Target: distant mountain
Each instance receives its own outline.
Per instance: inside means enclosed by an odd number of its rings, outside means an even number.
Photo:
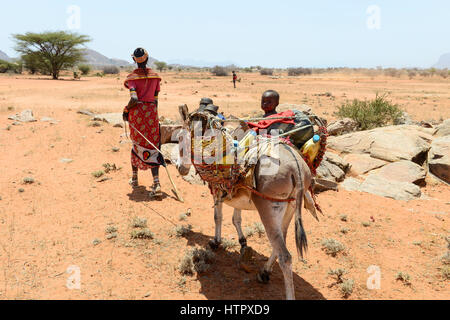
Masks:
[[[434,68],[443,69],[447,68],[450,69],[450,53],[447,53],[442,55],[437,63],[433,66]]]
[[[2,60],[10,62],[11,60],[11,59],[7,54],[0,50],[0,60]]]
[[[111,65],[121,67],[127,67],[132,65],[131,61],[116,59],[109,58],[92,49],[87,49],[86,48],[84,57],[86,61],[86,63],[97,67],[107,66]],[[155,61],[158,61],[155,59],[150,57],[149,60],[149,66],[152,66]]]

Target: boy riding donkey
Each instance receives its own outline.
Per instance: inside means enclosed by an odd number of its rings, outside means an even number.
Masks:
[[[158,95],[160,91],[160,76],[147,66],[149,55],[147,51],[142,48],[137,48],[132,56],[138,67],[127,78],[124,84],[126,88],[130,90],[130,94],[131,98],[123,113],[124,121],[128,121],[130,126],[130,135],[133,142],[133,147],[131,151],[131,162],[133,175],[129,183],[134,188],[138,186],[138,170],[151,170],[153,176],[154,182],[150,192],[150,196],[156,198],[162,198],[162,193],[159,178],[159,167],[164,164],[164,160],[156,148],[160,148],[161,144],[158,111]]]

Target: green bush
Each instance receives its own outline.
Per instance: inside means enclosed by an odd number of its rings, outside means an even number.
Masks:
[[[289,68],[288,71],[288,76],[294,76],[307,75],[311,75],[312,73],[312,69],[308,68]]]
[[[120,69],[116,66],[106,66],[102,68],[103,73],[106,74],[118,74],[120,73]]]
[[[261,75],[267,75],[271,76],[273,75],[273,71],[274,70],[270,69],[264,68],[266,69],[261,69],[260,72]]]
[[[87,75],[89,74],[91,70],[91,66],[90,65],[82,64],[83,65],[79,65],[78,68],[81,71],[82,75]]]
[[[13,63],[8,62],[3,60],[0,60],[0,73],[9,73],[7,72],[14,73],[21,73],[21,67],[19,64]]]
[[[211,68],[211,73],[216,76],[228,76],[228,71],[223,67],[219,66],[215,66],[212,70]]]
[[[402,111],[397,104],[393,104],[385,98],[388,95],[379,95],[377,94],[374,100],[366,101],[368,100],[361,101],[355,98],[352,103],[345,104],[338,108],[337,115],[341,118],[351,118],[357,122],[360,130],[367,130],[391,124],[396,124],[402,115]]]

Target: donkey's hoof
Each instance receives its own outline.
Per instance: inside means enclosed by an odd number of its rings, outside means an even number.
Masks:
[[[266,284],[270,281],[270,273],[264,270],[257,274],[257,280],[259,283]]]
[[[240,251],[240,261],[241,263],[245,263],[250,261],[253,255],[253,250],[251,247],[245,246],[246,247],[242,247]]]
[[[208,243],[209,247],[213,250],[216,251],[214,250],[218,250],[221,244],[222,243],[218,242],[214,239],[212,241],[211,239]]]

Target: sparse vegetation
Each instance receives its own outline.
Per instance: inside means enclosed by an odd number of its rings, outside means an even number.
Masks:
[[[219,66],[215,66],[212,70],[211,68],[211,73],[216,76],[228,76],[229,74],[227,70],[223,67]]]
[[[177,225],[175,229],[175,233],[177,237],[183,237],[187,235],[191,232],[192,232],[192,225]]]
[[[273,69],[263,68],[265,69],[261,69],[260,72],[261,75],[270,76],[274,75],[273,74]]]
[[[200,274],[205,272],[209,269],[212,262],[214,261],[215,255],[211,250],[207,250],[198,248],[194,248],[187,251],[181,261],[179,266],[179,270],[181,274],[186,275],[192,275],[196,272]]]
[[[288,76],[296,76],[307,75],[311,75],[312,73],[312,69],[308,68],[289,68],[288,71]]]
[[[78,66],[78,68],[81,72],[82,75],[87,75],[89,74],[91,70],[91,66],[86,64],[82,64]]]
[[[348,220],[348,216],[344,214],[343,213],[340,217],[340,220],[344,222],[347,222]]]
[[[391,124],[396,124],[402,115],[402,111],[397,104],[393,104],[386,99],[387,95],[381,95],[377,94],[374,100],[367,101],[367,100],[362,101],[357,99],[353,100],[353,102],[345,104],[338,108],[337,115],[341,118],[351,118],[357,122],[360,130],[367,130]]]
[[[450,266],[446,265],[441,268],[441,274],[444,279],[449,280],[450,278]]]
[[[105,173],[104,171],[100,170],[101,171],[96,171],[92,173],[92,176],[96,178],[98,178],[102,177]]]
[[[409,274],[402,272],[398,272],[396,276],[396,280],[403,282],[403,284],[407,285],[411,285],[411,278]]]
[[[146,228],[147,226],[147,219],[138,217],[134,217],[130,225],[133,228]]]
[[[354,287],[354,280],[350,279],[343,281],[340,285],[340,289],[343,296],[343,297],[347,298],[348,297],[353,293]]]
[[[348,272],[344,269],[340,268],[337,269],[331,270],[329,270],[328,275],[335,277],[337,283],[342,283],[344,281],[342,277]]]
[[[332,256],[335,256],[340,252],[344,251],[345,248],[343,244],[342,244],[338,241],[334,239],[324,239],[322,242],[322,249],[325,250],[326,253]]]
[[[111,75],[119,74],[120,73],[120,69],[116,66],[105,66],[102,68],[103,74],[108,75],[108,74]]]
[[[23,183],[26,184],[33,184],[35,182],[34,178],[30,177],[26,177],[23,179]]]
[[[239,244],[237,242],[231,239],[222,239],[222,247],[226,250],[234,248]]]
[[[165,70],[167,67],[167,63],[165,62],[160,61],[156,61],[155,63],[154,61],[154,65],[155,65],[157,70],[161,72]]]
[[[131,233],[131,238],[134,239],[154,239],[154,233],[149,230],[148,228],[143,228],[145,229],[133,230]]]

